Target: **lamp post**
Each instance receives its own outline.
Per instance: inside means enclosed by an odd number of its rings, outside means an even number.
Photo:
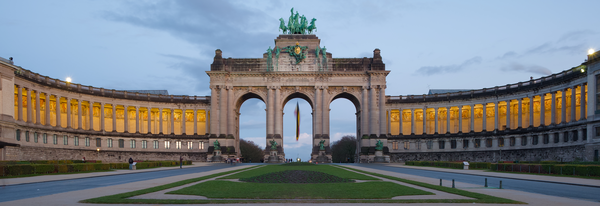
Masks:
[[[100,149],[98,147],[97,149],[97,157],[99,160],[99,153]]]

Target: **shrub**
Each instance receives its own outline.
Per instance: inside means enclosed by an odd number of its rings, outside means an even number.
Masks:
[[[46,164],[35,164],[37,165],[33,165],[35,172],[35,174],[43,174],[52,173],[56,170],[55,169],[54,165]]]

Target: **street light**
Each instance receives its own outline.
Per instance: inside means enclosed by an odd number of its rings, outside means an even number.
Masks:
[[[588,51],[588,55],[591,55],[595,53],[594,49],[590,48]]]
[[[71,83],[72,79],[69,77],[67,77],[66,80],[67,83]]]
[[[97,155],[99,159],[99,153],[100,149],[98,147],[97,150]]]

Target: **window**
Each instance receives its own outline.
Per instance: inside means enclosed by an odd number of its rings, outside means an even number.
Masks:
[[[468,148],[469,146],[469,140],[463,140],[463,148]]]
[[[426,142],[427,148],[428,149],[432,149],[433,142],[434,141],[430,140]]]
[[[170,149],[170,141],[164,141],[165,149]]]
[[[199,142],[199,149],[204,149],[204,142],[200,141],[202,142]]]
[[[53,144],[56,144],[54,145],[58,144],[57,136],[55,133],[53,136]]]
[[[64,145],[68,145],[68,136],[66,135],[63,136],[63,141]]]
[[[193,149],[193,142],[189,141],[187,143],[188,149]]]
[[[136,141],[132,139],[130,141],[130,148],[136,148]]]
[[[75,136],[74,139],[74,144],[75,146],[79,146],[79,140],[78,136]]]
[[[176,141],[176,149],[181,149],[181,141]]]
[[[544,134],[543,137],[543,144],[548,144],[549,142],[549,135],[548,134]]]
[[[410,145],[408,141],[405,141],[404,144],[404,148],[405,150],[409,150],[410,149]]]
[[[480,142],[482,141],[479,139],[475,139],[474,142],[474,147],[476,148],[480,148],[481,144]]]
[[[91,143],[90,144],[90,139],[91,138],[87,137],[85,139],[85,146],[88,147],[89,147]]]
[[[118,144],[119,148],[124,148],[124,140],[123,139],[119,139],[118,142],[119,146]]]
[[[43,143],[46,144],[47,144],[47,134],[45,133],[41,136],[43,136]]]
[[[101,147],[101,138],[96,138],[96,147]]]
[[[539,144],[538,143],[538,135],[534,135],[532,140],[532,144],[535,145]]]
[[[600,127],[595,127],[595,135],[596,137],[600,137]]]
[[[34,132],[34,142],[37,143],[38,143],[38,133],[36,132]]]
[[[528,142],[527,137],[528,136],[522,136],[521,139],[521,144],[522,146],[526,146]]]
[[[515,146],[516,142],[516,138],[514,137],[510,137],[510,138],[509,142],[510,141],[509,145],[510,143],[510,146]]]
[[[457,144],[456,140],[451,140],[451,149],[456,149],[457,145]]]
[[[17,129],[16,132],[16,140],[19,141],[20,141],[21,133],[20,129]]]
[[[599,161],[599,150],[595,150],[594,152],[594,156],[593,159],[595,162]]]
[[[490,138],[486,139],[486,147],[489,147],[487,148],[492,147],[492,141],[494,141]]]
[[[559,141],[559,137],[558,133],[555,133],[553,138],[553,142],[555,143],[559,143],[560,139]]]
[[[29,142],[30,140],[29,135],[29,131],[27,131],[26,130],[25,135],[26,142]]]
[[[108,138],[107,141],[107,147],[112,148],[113,146],[113,140],[110,138]]]
[[[147,147],[147,141],[146,140],[142,140],[142,149],[146,149]]]
[[[578,141],[578,132],[579,131],[576,130],[572,131],[572,141]]]
[[[505,144],[504,138],[498,138],[498,147],[504,147],[504,143]]]
[[[587,140],[587,129],[583,129],[582,136],[582,140]]]
[[[439,147],[439,149],[445,149],[445,141],[444,140],[440,140],[438,141]]]
[[[153,148],[155,149],[159,149],[159,141],[158,140],[154,140],[153,143]]]

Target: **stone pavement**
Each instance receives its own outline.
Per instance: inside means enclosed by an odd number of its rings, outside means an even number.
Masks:
[[[600,187],[600,180],[596,179],[588,179],[572,177],[562,177],[542,175],[528,174],[515,173],[493,172],[489,172],[481,170],[463,170],[459,169],[439,168],[435,167],[413,166],[409,166],[401,164],[392,164],[385,164],[389,166],[404,168],[417,169],[453,173],[495,177],[511,179],[519,179],[535,181],[548,182],[565,184],[587,186]]]
[[[211,171],[155,179],[146,181],[142,181],[117,185],[63,193],[51,195],[0,203],[0,206],[7,205],[83,205],[87,206],[98,205],[107,205],[103,204],[86,204],[78,203],[78,201],[97,197],[122,193],[166,184],[178,181],[217,173],[249,167],[253,165],[243,166],[220,169]],[[456,186],[465,190],[511,199],[527,203],[531,205],[551,206],[552,205],[600,205],[600,203],[574,199],[550,196],[507,189],[495,189],[485,188],[481,185],[476,185],[458,182],[456,182]],[[371,172],[434,184],[439,184],[439,179],[429,178],[417,176],[372,169],[360,166],[348,165],[350,167],[365,171]],[[325,203],[321,204],[315,203],[303,204],[305,203],[289,203],[285,204],[277,203],[272,204],[243,204],[246,205],[340,205],[358,205],[362,206],[369,205],[398,205],[396,204],[377,204],[365,203],[353,204],[343,203],[337,204]],[[417,203],[411,205],[442,205],[438,203]],[[445,205],[474,205],[461,203],[462,204],[442,204]],[[507,206],[504,204],[485,204],[490,205]],[[444,182],[444,185],[450,185],[450,182]],[[234,204],[219,204],[222,205],[236,205]],[[130,206],[133,204],[125,204],[124,205]],[[179,203],[175,205],[181,206]]]

